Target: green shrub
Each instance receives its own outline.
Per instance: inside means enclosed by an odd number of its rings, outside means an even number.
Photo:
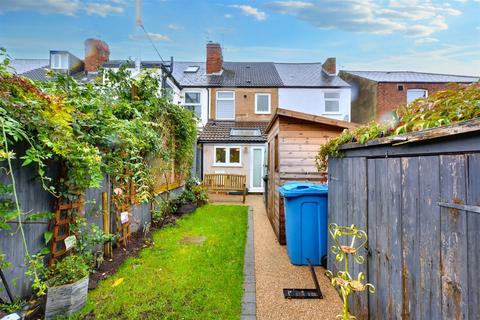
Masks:
[[[47,286],[52,287],[74,283],[79,280],[89,275],[90,270],[90,266],[85,260],[83,256],[71,255],[60,261],[57,261],[52,267],[48,269],[47,274]]]

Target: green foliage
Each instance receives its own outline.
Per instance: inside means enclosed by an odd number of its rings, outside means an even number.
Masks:
[[[6,257],[5,254],[0,251],[0,269],[5,269],[11,266],[10,262],[6,261]]]
[[[199,206],[202,206],[208,203],[208,194],[206,190],[197,180],[193,178],[189,178],[186,182],[185,186],[185,190],[178,196],[174,198],[169,197],[159,202],[158,203],[155,209],[152,213],[152,220],[154,224],[161,224],[164,218],[176,213],[177,211],[182,205],[190,203],[195,203]]]
[[[76,245],[75,249],[77,255],[83,256],[84,260],[93,266],[95,262],[94,258],[92,253],[97,245],[102,244],[113,239],[113,235],[108,236],[102,231],[98,225],[94,224],[89,224],[85,218],[77,217],[74,224],[71,225],[72,232],[76,234]]]
[[[346,143],[355,142],[363,144],[378,138],[410,132],[423,130],[446,125],[456,122],[468,120],[475,118],[480,117],[480,83],[475,83],[470,85],[451,84],[447,89],[433,93],[427,98],[418,99],[409,104],[399,108],[395,112],[394,121],[390,123],[380,123],[373,122],[368,125],[351,130],[345,130],[339,137],[330,140],[321,147],[316,157],[317,167],[320,172],[326,171],[328,156],[341,157],[340,147]]]
[[[161,96],[161,80],[153,73],[147,73],[134,78],[125,67],[115,72],[106,70],[103,83],[80,83],[67,75],[51,74],[55,81],[35,83],[28,79],[9,73],[3,63],[0,69],[0,116],[6,124],[12,123],[13,129],[20,129],[22,134],[7,130],[7,136],[15,142],[29,140],[30,146],[22,157],[23,165],[35,164],[43,181],[50,182],[45,176],[45,161],[54,159],[64,167],[66,172],[60,180],[45,187],[59,195],[69,196],[83,193],[87,188],[99,186],[103,178],[102,172],[110,174],[114,180],[122,185],[132,182],[136,190],[136,196],[141,201],[146,201],[152,198],[154,176],[152,172],[152,159],[162,159],[166,164],[163,169],[165,173],[170,172],[173,165],[178,173],[188,172],[193,160],[194,144],[196,140],[196,120],[192,112],[172,103],[166,98]],[[8,65],[8,57],[3,60]]]
[[[18,311],[22,309],[26,302],[24,299],[15,299],[13,303],[0,303],[0,311],[2,311],[8,314]]]
[[[132,257],[125,261],[116,274],[101,282],[97,288],[89,293],[89,301],[86,308],[79,314],[74,316],[75,319],[83,319],[89,312],[96,319],[236,319],[240,319],[243,276],[243,264],[246,238],[248,209],[244,206],[224,206],[208,205],[198,209],[193,213],[178,220],[176,226],[164,228],[153,233],[154,245],[141,251],[139,257]],[[205,237],[205,241],[201,245],[184,241],[197,237]]]
[[[47,278],[47,283],[49,287],[53,287],[73,283],[89,275],[90,269],[90,265],[85,260],[83,256],[77,255],[71,255],[66,257],[62,261],[58,261],[46,272]]]

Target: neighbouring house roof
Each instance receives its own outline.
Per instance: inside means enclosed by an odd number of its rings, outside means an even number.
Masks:
[[[18,74],[23,74],[30,71],[40,68],[49,66],[49,59],[14,59],[10,61],[10,67],[12,67],[14,72]]]
[[[479,81],[480,77],[443,74],[429,73],[406,71],[346,71],[340,71],[377,82],[401,82],[424,83],[447,83],[451,82],[466,83],[470,83]]]
[[[321,63],[275,63],[275,67],[282,81],[284,87],[348,87],[351,86],[338,76],[327,75],[324,71]]]
[[[41,81],[51,81],[52,77],[48,76],[47,74],[49,70],[47,65],[47,67],[42,67],[35,69],[29,71],[21,74],[21,75],[26,77],[32,80]],[[84,71],[80,71],[73,74],[69,74],[78,81],[83,82],[88,82],[93,81],[99,77],[100,75],[96,73],[87,73],[87,75]]]
[[[281,108],[277,108],[277,109],[271,120],[269,122],[265,130],[265,133],[268,133],[277,119],[280,117],[286,117],[315,123],[348,129],[359,127],[361,125],[351,122],[344,121],[342,120],[338,120],[322,116],[314,115],[285,109]]]
[[[203,143],[263,143],[267,141],[265,131],[269,121],[230,121],[210,120],[205,126],[203,130],[199,135],[198,142]],[[253,136],[249,135],[247,136],[231,135],[231,129],[260,129],[260,136]]]
[[[110,60],[106,62],[101,66],[108,68],[118,68],[123,65],[127,65],[130,69],[135,67],[135,61],[129,60]],[[167,66],[167,63],[164,63],[160,61],[141,61],[141,67],[146,68],[159,68],[163,65]]]
[[[224,62],[222,73],[218,74],[206,75],[206,62],[178,61],[174,61],[172,77],[178,82],[181,87],[349,87],[349,85],[339,77],[328,75],[323,71],[321,63],[284,63],[262,62]],[[110,60],[102,66],[109,68],[117,68],[121,65],[127,63],[129,67],[134,67],[134,62],[123,60]],[[162,63],[157,61],[142,61],[142,67],[149,68],[157,67]],[[188,72],[188,67],[198,67],[197,72]]]

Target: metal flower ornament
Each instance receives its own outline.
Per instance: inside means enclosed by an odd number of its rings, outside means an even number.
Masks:
[[[357,318],[349,313],[348,302],[348,297],[353,293],[367,290],[371,293],[375,293],[375,287],[369,283],[364,283],[365,277],[364,273],[360,272],[354,280],[349,272],[349,260],[351,259],[358,264],[363,264],[365,261],[364,255],[359,254],[360,249],[364,248],[368,241],[368,237],[365,231],[358,229],[353,223],[350,227],[342,226],[333,223],[329,225],[329,232],[335,243],[331,248],[332,253],[335,254],[337,263],[344,261],[345,266],[343,271],[337,271],[336,277],[329,269],[325,274],[331,281],[332,286],[336,288],[340,295],[343,301],[343,314],[337,316],[337,319],[350,320]]]

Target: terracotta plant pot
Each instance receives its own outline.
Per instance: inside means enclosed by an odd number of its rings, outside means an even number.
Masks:
[[[74,283],[48,288],[47,295],[47,299],[45,313],[45,319],[51,319],[60,316],[70,316],[84,307],[87,300],[89,276],[86,277]]]

